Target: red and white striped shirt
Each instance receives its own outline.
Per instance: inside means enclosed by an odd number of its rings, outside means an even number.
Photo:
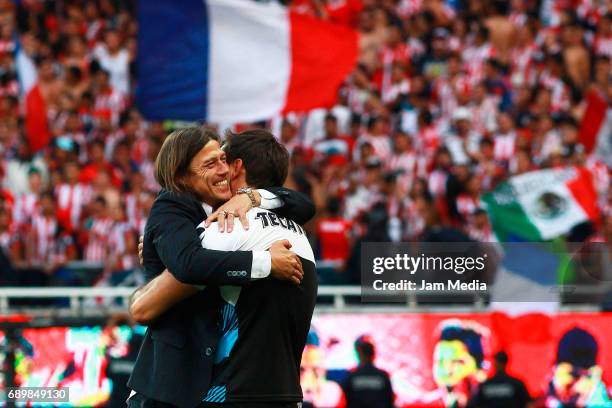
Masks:
[[[392,151],[390,141],[388,136],[384,135],[374,136],[368,135],[361,138],[363,142],[370,143],[374,149],[375,155],[380,158],[383,162],[387,160],[391,155]],[[357,145],[360,146],[363,144],[358,142]]]
[[[34,234],[34,239],[35,249],[33,255],[33,262],[36,264],[48,264],[52,259],[56,237],[58,229],[58,223],[56,217],[51,216],[36,215],[32,222],[32,230]]]
[[[110,251],[111,235],[114,223],[113,219],[107,218],[94,218],[91,226],[88,232],[88,241],[84,253],[84,260],[92,262],[103,262],[107,260]]]
[[[528,85],[526,84],[533,85],[535,81],[535,77],[533,68],[534,56],[538,49],[536,44],[532,43],[520,49],[515,47],[511,52],[512,70],[512,77],[513,81],[516,81],[521,84]]]
[[[496,121],[496,117],[498,113],[498,106],[499,102],[497,97],[486,96],[480,104],[475,106],[471,109],[473,117],[472,124],[473,128],[479,133],[482,134],[494,131],[497,125]]]
[[[593,45],[593,50],[595,55],[600,55],[607,56],[612,59],[612,35],[607,37],[595,37]]]
[[[15,49],[15,41],[11,40],[0,40],[0,54],[12,54]]]
[[[125,197],[125,201],[126,213],[128,221],[131,222],[144,216],[144,211],[142,207],[142,201],[144,198],[144,193],[136,194],[130,191]]]
[[[555,112],[568,110],[570,106],[570,96],[568,87],[564,83],[560,78],[550,75],[548,72],[544,72],[539,79],[540,84],[551,91],[552,103],[551,109]]]
[[[433,157],[435,152],[441,144],[439,133],[436,127],[433,125],[428,127],[420,129],[417,134],[415,143],[417,152],[424,154],[425,157],[429,158]]]
[[[0,249],[2,249],[5,253],[7,255],[9,254],[11,247],[15,241],[16,237],[16,233],[15,232],[8,229],[7,230],[1,231],[0,234]]]
[[[153,192],[158,192],[161,188],[157,182],[155,178],[155,167],[153,161],[146,160],[142,162],[139,168],[141,174],[144,176],[145,180],[144,185],[147,190]]]
[[[439,104],[440,108],[440,116],[445,119],[450,118],[453,112],[457,105],[457,100],[454,88],[453,90],[451,79],[444,77],[438,77],[433,84],[433,92]]]
[[[509,21],[515,26],[524,26],[527,21],[528,21],[528,17],[526,13],[513,11],[508,17]]]
[[[466,48],[462,54],[467,70],[470,82],[474,85],[480,82],[484,75],[484,64],[486,60],[495,57],[496,53],[491,43],[486,43],[479,46],[471,46]]]
[[[446,186],[448,178],[448,173],[443,170],[436,169],[431,172],[428,178],[428,182],[429,192],[434,196],[440,196],[445,194],[446,190]]]
[[[408,94],[410,90],[410,84],[407,79],[403,79],[402,81],[394,83],[383,81],[382,95],[382,99],[383,103],[388,104],[394,103],[400,95]]]
[[[467,224],[466,231],[469,237],[477,241],[482,242],[494,243],[498,242],[498,241],[490,225],[488,225],[482,228],[478,228],[471,224]]]
[[[80,183],[73,185],[63,183],[56,188],[56,196],[58,207],[58,217],[64,226],[69,229],[78,228],[81,219],[82,209],[91,199],[92,191],[90,186]]]
[[[423,0],[400,0],[399,4],[395,7],[399,16],[403,18],[407,18],[421,12],[423,4]]]
[[[110,88],[110,89],[101,93],[96,96],[94,107],[95,112],[100,115],[105,115],[110,114],[111,123],[116,126],[119,121],[119,116],[126,106],[126,98],[122,93],[114,89]]]
[[[499,134],[495,135],[494,140],[494,156],[496,160],[500,162],[505,161],[509,161],[513,156],[515,151],[516,137],[516,133],[514,131],[504,134]]]
[[[410,48],[408,44],[401,43],[394,47],[395,48],[386,47],[382,50],[380,58],[385,68],[390,68],[395,62],[408,63],[410,59]]]
[[[16,199],[13,208],[13,220],[17,225],[23,224],[27,224],[31,223],[33,218],[39,210],[39,203],[38,194],[30,192],[19,195]]]
[[[144,234],[145,228],[147,221],[147,217],[143,215],[142,217],[139,217],[135,219],[130,219],[130,224],[132,228],[138,235],[139,236],[143,236]]]
[[[145,137],[138,137],[134,142],[131,148],[131,159],[135,161],[137,164],[141,164],[146,160],[149,150],[149,140]]]
[[[15,80],[12,80],[2,86],[0,86],[0,96],[18,96],[19,94],[19,82]]]
[[[417,160],[415,152],[410,151],[399,154],[393,154],[387,163],[387,170],[392,171],[400,171],[402,172],[398,177],[397,182],[403,191],[408,192],[416,175],[417,167]]]
[[[475,210],[480,207],[480,200],[478,197],[474,197],[466,194],[460,194],[456,200],[456,204],[457,210],[464,220],[467,220],[469,216],[473,214]]]
[[[410,240],[415,239],[421,234],[425,227],[425,222],[418,210],[417,206],[415,201],[411,200],[407,200],[403,202],[402,211],[403,219],[405,222],[405,226],[404,226],[406,238]]]
[[[128,239],[134,239],[134,231],[129,223],[116,223],[112,228],[110,241],[108,246],[111,256],[117,262],[113,266],[115,270],[127,270],[135,268],[138,264],[138,260],[137,255],[127,246]]]

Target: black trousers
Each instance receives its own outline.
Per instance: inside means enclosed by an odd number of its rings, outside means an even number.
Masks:
[[[302,403],[284,403],[272,402],[268,403],[264,402],[226,403],[220,404],[203,402],[196,408],[307,408],[307,405],[303,405]],[[128,408],[177,408],[174,405],[154,400],[143,396],[139,394],[136,394],[129,398],[127,404]]]

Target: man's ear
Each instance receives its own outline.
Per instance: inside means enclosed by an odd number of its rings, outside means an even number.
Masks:
[[[240,177],[241,176],[244,169],[243,163],[241,159],[237,158],[230,165],[232,174],[231,177],[232,179],[236,179]]]

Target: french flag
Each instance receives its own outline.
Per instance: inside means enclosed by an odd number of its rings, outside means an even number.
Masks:
[[[153,120],[202,120],[219,123],[256,121],[268,119],[282,112],[298,112],[334,105],[338,88],[354,68],[358,54],[358,37],[356,32],[312,17],[293,13],[276,1],[232,0],[158,0],[154,1],[140,0],[138,10],[139,27],[137,104],[146,118]]]

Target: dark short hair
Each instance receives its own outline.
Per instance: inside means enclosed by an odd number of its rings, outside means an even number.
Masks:
[[[374,346],[370,343],[364,343],[356,346],[356,348],[364,357],[369,358],[374,358],[375,354],[375,350]]]
[[[368,130],[370,130],[375,126],[377,122],[383,121],[383,118],[378,116],[373,116],[368,120],[368,124],[367,126]]]
[[[496,362],[501,365],[505,365],[508,363],[509,359],[508,355],[504,350],[497,352],[494,357],[495,362]]]
[[[423,109],[425,110],[421,110],[419,114],[419,118],[426,124],[429,125],[433,123],[433,116],[429,109]]]
[[[336,117],[333,113],[329,112],[325,115],[324,121],[326,122],[329,121],[337,122],[337,118]]]
[[[100,204],[101,205],[105,207],[107,206],[107,202],[105,198],[102,196],[100,195],[94,198],[94,203]]]
[[[90,148],[97,147],[101,148],[103,151],[105,148],[105,143],[102,139],[96,138],[89,143]]]
[[[362,355],[367,358],[373,359],[375,355],[375,347],[372,340],[370,336],[366,335],[362,335],[356,339],[355,343],[355,347],[356,351]]]
[[[70,66],[68,69],[69,72],[78,79],[80,80],[83,77],[82,72],[78,67],[74,66]]]
[[[493,146],[494,144],[494,143],[490,138],[484,137],[486,138],[482,138],[479,143],[482,146],[486,145],[489,146]]]
[[[578,327],[575,327],[564,334],[560,340],[557,349],[556,364],[566,362],[571,364],[576,367],[587,369],[597,364],[598,344],[593,335],[587,331]]]
[[[176,130],[167,137],[161,147],[155,162],[155,176],[156,180],[163,189],[174,192],[184,192],[190,189],[180,182],[180,178],[187,174],[191,161],[205,145],[212,140],[219,141],[219,137],[216,132],[210,129],[198,127],[189,127]]]
[[[44,199],[48,199],[54,203],[54,205],[56,201],[55,196],[51,191],[43,191],[40,195],[40,200]]]
[[[469,353],[475,360],[480,369],[484,360],[484,352],[482,342],[482,336],[474,330],[470,328],[466,328],[455,326],[450,326],[445,328],[444,328],[440,336],[440,341],[450,341],[457,340],[463,342]]]
[[[327,205],[327,210],[332,216],[336,216],[340,214],[341,207],[341,203],[339,199],[335,197],[331,197],[327,199],[326,207]]]
[[[225,134],[226,137],[223,149],[226,152],[228,164],[240,158],[244,165],[246,172],[246,180],[249,185],[258,188],[262,188],[274,186],[282,186],[286,179],[288,173],[289,155],[287,150],[269,131],[261,129],[253,129],[238,133],[234,133],[228,130]]]
[[[98,72],[98,74],[102,74],[106,79],[110,79],[110,72],[104,69],[100,69]]]

